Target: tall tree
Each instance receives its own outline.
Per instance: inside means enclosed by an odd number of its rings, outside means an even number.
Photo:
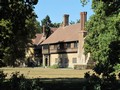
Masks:
[[[56,28],[60,27],[61,23],[51,23],[50,27],[51,26],[52,27],[56,27]]]
[[[4,5],[0,8],[0,12],[3,14],[0,14],[0,31],[1,29],[0,38],[0,52],[2,57],[0,57],[0,59],[4,61],[8,65],[15,65],[15,61],[18,59],[24,58],[25,54],[25,49],[27,46],[29,42],[30,44],[32,38],[35,36],[35,25],[33,21],[34,21],[36,16],[34,12],[33,13],[33,8],[34,8],[32,3],[25,2],[24,0],[4,0],[9,2],[5,3],[2,4]],[[30,0],[26,0],[28,1]]]
[[[52,23],[51,19],[50,18],[48,14],[41,22],[42,23],[42,27],[43,25],[51,27],[56,27],[56,28],[60,26],[61,23]]]
[[[50,36],[51,32],[50,31],[51,21],[49,16],[47,15],[41,22],[43,27],[43,24],[45,26],[45,30],[46,38]]]
[[[104,73],[103,74],[103,75],[107,75],[112,72],[114,71],[114,69],[113,67],[120,63],[120,0],[92,0],[92,8],[94,12],[94,16],[93,14],[90,19],[87,23],[86,28],[88,30],[88,34],[85,40],[85,50],[88,54],[89,51],[91,54],[91,58],[97,62],[99,62],[98,63],[94,69],[98,74]]]
[[[50,27],[51,21],[49,15],[48,15],[40,22],[42,22],[42,26],[45,25],[47,26],[48,24]]]
[[[40,26],[40,21],[39,23],[36,19],[35,23],[36,29],[36,33],[42,33],[42,26]]]

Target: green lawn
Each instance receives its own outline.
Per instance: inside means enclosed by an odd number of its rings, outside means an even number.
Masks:
[[[27,78],[84,78],[84,73],[90,71],[92,72],[92,70],[81,70],[67,69],[58,69],[44,68],[37,67],[35,68],[10,68],[6,67],[8,68],[0,68],[0,70],[3,70],[5,74],[6,72],[8,74],[7,77],[8,78],[9,78],[12,72],[20,72],[20,74],[25,74],[23,75]]]

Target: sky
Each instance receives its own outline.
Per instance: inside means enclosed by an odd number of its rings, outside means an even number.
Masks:
[[[79,18],[80,20],[80,12],[85,12],[83,11],[87,12],[87,19],[89,19],[89,18],[93,13],[92,9],[91,8],[91,2],[90,2],[85,6],[83,7],[81,3],[80,4],[80,0],[38,0],[38,4],[36,5],[34,10],[38,17],[37,19],[41,24],[41,20],[43,20],[48,14],[50,18],[50,19],[52,22],[53,23],[61,23],[63,20],[63,15],[65,14],[69,14],[69,21],[73,21],[76,22]],[[88,0],[90,1],[92,0]]]

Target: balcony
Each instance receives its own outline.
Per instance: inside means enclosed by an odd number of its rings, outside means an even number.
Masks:
[[[77,52],[77,48],[70,48],[68,49],[50,49],[50,53],[66,53],[64,52],[71,53],[76,53]]]
[[[64,49],[56,48],[52,48],[48,49],[44,49],[42,50],[42,54],[46,54],[59,53],[77,53],[78,49],[79,48],[62,48]]]

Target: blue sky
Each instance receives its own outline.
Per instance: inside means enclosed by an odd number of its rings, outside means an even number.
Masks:
[[[92,9],[91,8],[91,2],[90,2],[85,6],[83,8],[80,2],[80,0],[39,0],[38,4],[36,5],[34,10],[38,17],[37,19],[39,22],[47,16],[45,15],[49,15],[52,22],[53,23],[61,23],[63,20],[63,15],[65,14],[69,14],[69,21],[75,21],[76,23],[77,19],[80,19],[80,12],[86,11],[87,13],[87,19],[89,19],[89,18],[93,13]],[[92,0],[88,0],[90,1]]]

